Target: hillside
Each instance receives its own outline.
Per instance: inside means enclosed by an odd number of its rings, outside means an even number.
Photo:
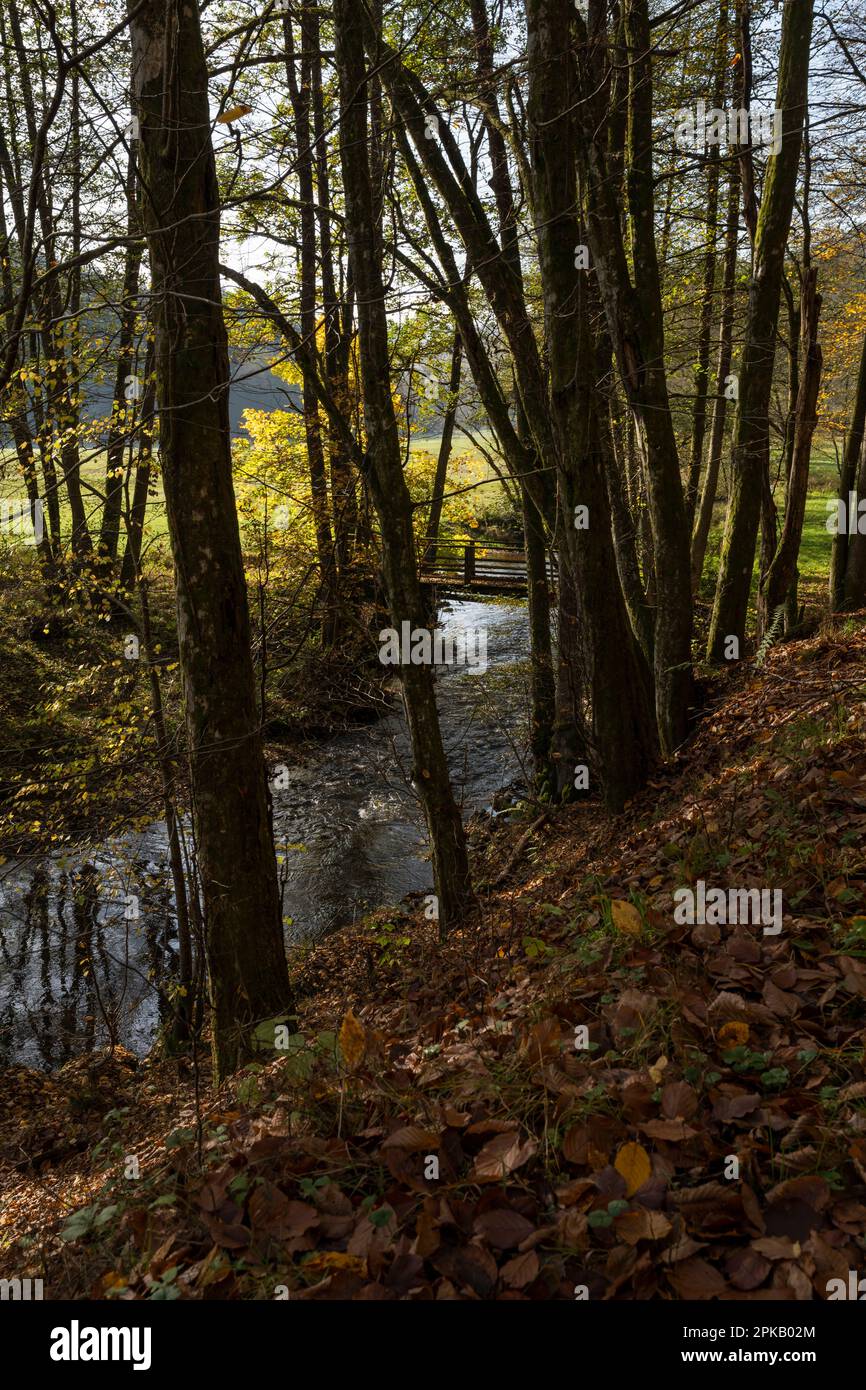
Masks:
[[[299,1011],[291,1032],[212,1097],[206,1063],[153,1058],[140,1065],[126,1052],[72,1063],[52,1076],[12,1068],[2,1078],[0,1140],[3,1158],[0,1272],[44,1277],[47,1297],[146,1299],[691,1299],[811,1300],[858,1265],[866,1229],[866,625],[862,614],[770,653],[764,664],[717,681],[691,745],[618,817],[591,803],[552,811],[539,822],[474,822],[472,842],[483,920],[440,945],[422,913],[376,918],[295,955],[290,965]],[[676,921],[673,893],[700,882],[711,888],[782,892],[782,926]]]

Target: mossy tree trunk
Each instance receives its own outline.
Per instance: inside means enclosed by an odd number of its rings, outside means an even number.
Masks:
[[[744,643],[757,536],[769,467],[769,413],[784,260],[796,192],[806,108],[814,0],[799,0],[784,7],[776,105],[782,114],[781,148],[769,157],[755,234],[752,273],[739,382],[739,393],[731,465],[731,487],[708,646],[708,659],[718,661],[725,659],[727,638],[735,636],[740,644]]]
[[[140,124],[141,207],[150,257],[162,471],[176,583],[177,623],[191,773],[194,817],[205,920],[216,1082],[246,1059],[255,1023],[285,1013],[290,997],[276,866],[268,812],[266,774],[256,708],[248,605],[233,484],[228,398],[229,364],[219,276],[219,200],[209,114],[207,73],[197,6],[129,1],[133,56],[133,102]]]
[[[576,638],[581,649],[584,677],[589,703],[588,751],[606,803],[616,810],[644,783],[656,751],[650,680],[645,660],[631,629],[614,556],[610,512],[600,438],[600,412],[607,413],[607,402],[596,387],[595,346],[589,324],[589,292],[585,272],[576,266],[575,247],[581,243],[576,172],[574,108],[577,100],[576,72],[570,50],[561,43],[573,9],[567,0],[527,0],[529,94],[528,99],[529,138],[550,380],[550,416],[554,431],[560,502],[560,552],[567,554],[574,580]],[[562,769],[559,781],[573,780],[574,768]],[[587,508],[578,520],[589,524],[576,527],[575,506]]]
[[[386,296],[382,267],[382,243],[372,186],[368,90],[361,15],[357,0],[335,0],[334,15],[341,108],[340,141],[350,258],[357,297],[358,337],[366,437],[366,478],[378,520],[382,541],[384,570],[392,623],[398,634],[407,620],[412,630],[426,628],[424,601],[418,576],[412,520],[412,503],[405,480],[391,386]],[[409,663],[399,666],[413,753],[413,780],[424,809],[430,839],[441,935],[464,920],[475,910],[462,817],[453,796],[436,707],[433,670],[429,665]]]

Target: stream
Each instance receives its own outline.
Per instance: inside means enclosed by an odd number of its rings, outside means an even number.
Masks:
[[[146,828],[54,857],[6,862],[0,871],[0,1066],[14,1062],[49,1069],[113,1040],[144,1056],[169,1010],[162,987],[176,974],[177,939],[164,823],[156,822]],[[273,789],[274,827],[288,943],[316,939],[359,919],[372,909],[400,902],[407,894],[431,892],[432,882],[422,811],[407,776],[412,760],[403,710],[398,706],[384,718],[293,752]],[[528,692],[528,621],[524,604],[453,599],[439,612],[438,628],[457,639],[466,631],[486,632],[488,671],[455,666],[437,669],[437,700],[454,786],[465,816],[495,808],[498,794],[522,780]]]

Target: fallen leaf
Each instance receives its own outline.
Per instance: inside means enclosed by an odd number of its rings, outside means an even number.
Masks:
[[[319,1221],[319,1214],[314,1207],[306,1203],[289,1199],[273,1184],[265,1180],[252,1193],[249,1203],[249,1214],[254,1230],[278,1239],[292,1239],[302,1235]]]
[[[345,1064],[350,1071],[355,1071],[363,1059],[366,1049],[366,1033],[363,1025],[350,1008],[344,1016],[339,1033],[339,1048]]]
[[[669,1064],[667,1057],[662,1055],[648,1069],[651,1080],[657,1085],[661,1084],[665,1070]]]
[[[410,1125],[399,1128],[389,1135],[382,1143],[382,1150],[398,1149],[408,1152],[428,1151],[438,1149],[439,1139],[438,1135],[419,1126]]]
[[[498,1135],[488,1142],[475,1158],[473,1173],[475,1180],[479,1182],[498,1181],[507,1176],[528,1160],[536,1152],[537,1145],[532,1139],[521,1142],[519,1134],[515,1131]]]
[[[685,1081],[669,1083],[663,1090],[661,1103],[663,1116],[668,1119],[690,1119],[695,1114],[698,1104],[697,1094],[692,1087]]]
[[[733,1252],[728,1258],[725,1265],[726,1271],[734,1287],[743,1291],[750,1291],[759,1287],[770,1273],[772,1266],[769,1260],[752,1248],[747,1247]]]
[[[638,1126],[642,1133],[653,1139],[657,1139],[669,1141],[684,1141],[693,1137],[700,1132],[690,1127],[682,1119],[663,1119],[649,1121]]]
[[[719,1029],[718,1040],[721,1047],[725,1050],[730,1050],[738,1046],[748,1044],[750,1033],[748,1024],[740,1021],[728,1021]]]
[[[507,1208],[488,1210],[476,1219],[475,1229],[487,1239],[492,1246],[502,1250],[517,1247],[534,1232],[535,1228],[531,1222],[514,1210]]]
[[[661,1211],[652,1211],[640,1206],[637,1210],[626,1212],[616,1218],[616,1235],[628,1245],[636,1245],[639,1240],[659,1240],[671,1232],[672,1224]]]
[[[630,1197],[651,1177],[651,1162],[648,1152],[639,1144],[631,1142],[624,1145],[617,1154],[614,1166],[626,1182],[626,1195]]]
[[[538,1256],[534,1250],[530,1250],[511,1259],[500,1269],[500,1278],[505,1285],[511,1288],[518,1289],[523,1288],[534,1280],[537,1276],[540,1268]]]
[[[303,1270],[314,1273],[320,1273],[339,1270],[362,1274],[366,1273],[366,1261],[359,1257],[340,1252],[317,1252],[304,1262]]]
[[[619,899],[611,899],[610,904],[612,921],[616,929],[630,935],[637,936],[642,932],[642,920],[640,912],[631,902]]]
[[[691,1258],[677,1265],[667,1276],[681,1298],[685,1300],[700,1300],[713,1298],[727,1291],[727,1284],[722,1274],[701,1258]]]

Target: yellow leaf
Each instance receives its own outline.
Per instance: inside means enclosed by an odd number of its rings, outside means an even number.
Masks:
[[[224,112],[217,117],[217,122],[227,124],[251,112],[253,108],[245,104],[240,104]]]
[[[626,1182],[626,1194],[629,1198],[651,1177],[651,1164],[649,1154],[640,1144],[629,1142],[620,1149],[615,1160],[615,1168],[622,1175]]]
[[[661,1055],[654,1064],[648,1068],[650,1077],[656,1085],[660,1084],[663,1078],[664,1069],[668,1066],[668,1060],[665,1055]]]
[[[618,899],[612,899],[610,905],[613,924],[616,929],[634,936],[639,935],[642,929],[642,921],[639,911],[632,903]]]
[[[366,1048],[366,1033],[363,1025],[350,1008],[344,1016],[339,1033],[339,1045],[342,1056],[349,1070],[355,1070],[363,1059]]]
[[[749,1040],[749,1028],[747,1023],[740,1021],[729,1021],[722,1026],[718,1036],[719,1044],[726,1049],[746,1044]]]

